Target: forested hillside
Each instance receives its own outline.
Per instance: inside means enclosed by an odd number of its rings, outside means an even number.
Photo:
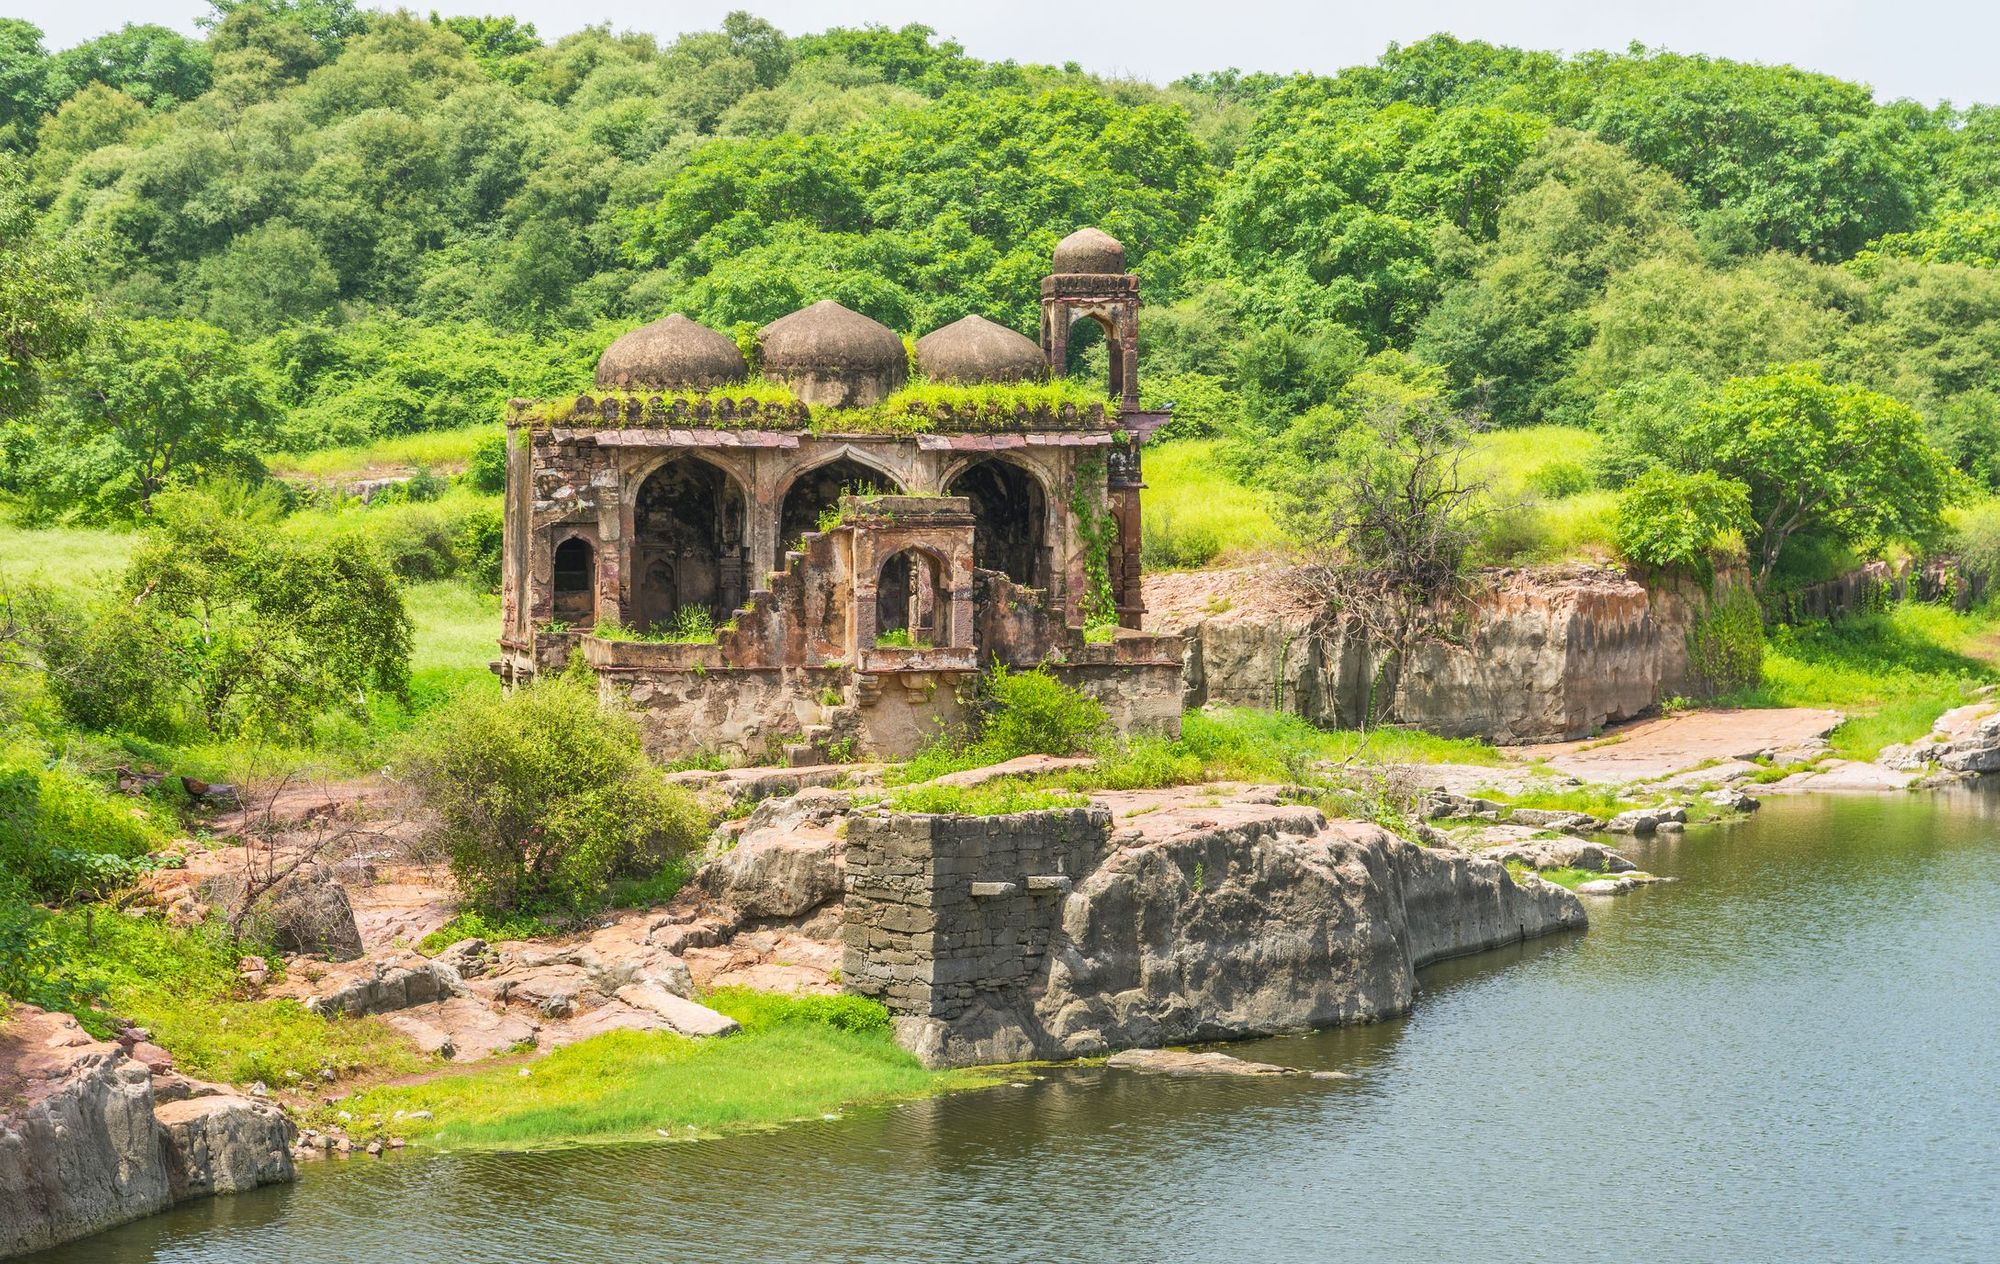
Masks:
[[[348,0],[221,0],[199,40],[139,25],[51,54],[28,22],[0,21],[0,120],[8,265],[3,486],[38,515],[128,515],[156,484],[257,468],[268,454],[490,422],[503,398],[573,387],[615,331],[674,309],[722,329],[831,297],[912,334],[976,310],[1033,332],[1035,284],[1055,239],[1089,222],[1123,239],[1144,279],[1147,393],[1176,402],[1181,436],[1276,438],[1369,372],[1428,382],[1505,428],[1546,422],[1611,428],[1630,415],[1692,409],[1730,378],[1796,362],[1909,405],[1954,464],[1990,488],[2000,477],[2000,111],[1875,102],[1866,87],[1807,72],[1641,50],[1565,57],[1435,37],[1330,77],[1216,72],[1160,87],[1055,67],[982,62],[921,26],[789,36],[748,14],[676,40],[595,28],[548,44],[509,18],[439,20],[357,11]],[[205,421],[171,458],[135,451],[168,392],[200,406]]]

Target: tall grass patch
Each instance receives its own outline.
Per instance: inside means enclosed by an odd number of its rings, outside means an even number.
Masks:
[[[1221,457],[1221,443],[1212,439],[1174,441],[1147,448],[1144,455],[1147,490],[1142,502],[1143,562],[1149,570],[1197,569],[1284,548],[1285,536],[1271,514],[1267,495],[1232,479]]]

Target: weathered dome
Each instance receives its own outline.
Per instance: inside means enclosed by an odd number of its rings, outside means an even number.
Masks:
[[[1046,375],[1046,362],[1038,346],[1020,333],[972,313],[917,340],[915,347],[918,368],[932,381],[963,383],[1032,381]]]
[[[706,389],[745,381],[748,372],[741,352],[734,340],[676,313],[622,335],[607,348],[596,367],[595,381],[598,388],[647,389],[691,388]]]
[[[1127,271],[1124,246],[1116,239],[1096,227],[1086,227],[1076,231],[1057,244],[1053,254],[1053,273],[1058,274],[1122,274]]]
[[[761,361],[764,375],[782,381],[807,404],[834,407],[871,405],[901,387],[907,379],[907,354],[900,336],[885,326],[828,299],[775,320],[760,332]]]

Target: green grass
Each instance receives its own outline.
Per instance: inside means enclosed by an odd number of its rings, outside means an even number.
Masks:
[[[1605,820],[1625,811],[1645,805],[1646,800],[1619,786],[1593,785],[1561,788],[1534,786],[1523,792],[1510,794],[1490,787],[1476,789],[1472,793],[1477,797],[1492,799],[1509,807],[1552,811],[1584,813]]]
[[[988,1077],[926,1071],[889,1036],[886,1010],[857,998],[789,998],[732,990],[706,996],[705,1002],[743,1023],[742,1033],[700,1042],[665,1033],[612,1032],[560,1050],[527,1065],[440,1077],[421,1084],[368,1089],[341,1103],[364,1132],[371,1120],[417,1144],[466,1149],[513,1149],[578,1143],[691,1138],[816,1118],[849,1106],[905,1099],[982,1082]],[[394,1119],[396,1110],[432,1112],[432,1120]]]
[[[2000,680],[2000,618],[1990,609],[1960,615],[1941,605],[1900,602],[1872,615],[1775,629],[1766,648],[1762,684],[1723,699],[1725,705],[1752,707],[1820,707],[1844,711],[1850,717],[1830,737],[1834,753],[1848,759],[1873,759],[1885,745],[1910,741],[1924,734],[1943,711],[1970,702],[1977,687]]]
[[[49,922],[66,969],[82,988],[72,1011],[98,1034],[109,1033],[108,1014],[119,1014],[149,1029],[155,1041],[174,1055],[177,1068],[196,1077],[243,1084],[261,1080],[274,1089],[317,1078],[323,1068],[342,1076],[362,1071],[408,1072],[434,1065],[379,1019],[321,1018],[290,1000],[247,1000],[237,997],[236,962],[240,953],[257,951],[256,947],[231,945],[216,926],[175,929],[154,918],[134,919],[103,911],[72,910],[55,915]]]
[[[1462,473],[1487,484],[1489,513],[1474,558],[1481,563],[1508,565],[1611,559],[1614,554],[1616,494],[1591,487],[1590,460],[1601,440],[1595,432],[1579,427],[1548,425],[1485,432],[1475,436]]]
[[[892,792],[884,801],[889,809],[896,812],[984,816],[1050,809],[1087,806],[1088,801],[1081,793],[1055,785],[1043,784],[1037,779],[1007,777],[971,787],[928,785],[911,786]]]
[[[107,579],[122,571],[139,537],[131,531],[73,527],[22,528],[0,521],[0,583],[42,582],[80,597],[104,590]]]
[[[424,954],[434,954],[464,939],[479,938],[491,943],[527,939],[560,934],[567,928],[529,913],[489,916],[474,911],[461,912],[442,926],[422,938],[416,946]]]
[[[313,452],[275,455],[266,464],[276,476],[295,478],[355,480],[410,472],[420,465],[441,473],[455,472],[463,468],[480,442],[505,432],[497,423],[456,429],[386,437],[361,444],[325,449]]]
[[[1142,499],[1144,564],[1150,570],[1192,569],[1250,559],[1285,546],[1286,538],[1271,514],[1267,496],[1230,478],[1220,457],[1220,443],[1210,440],[1183,440],[1148,447],[1144,453],[1144,472],[1148,487]]]

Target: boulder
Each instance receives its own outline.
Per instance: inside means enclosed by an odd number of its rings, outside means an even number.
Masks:
[[[686,998],[673,993],[655,983],[645,982],[625,986],[616,991],[617,998],[629,1005],[655,1014],[673,1031],[687,1037],[711,1037],[733,1034],[741,1029],[737,1021]]]
[[[304,985],[313,990],[301,999],[306,1008],[316,1014],[358,1016],[382,1014],[466,994],[467,988],[455,969],[441,959],[428,960],[411,953],[345,968],[321,977],[318,982]]]
[[[1480,851],[1480,856],[1508,863],[1521,863],[1535,869],[1573,868],[1597,872],[1615,873],[1633,870],[1637,867],[1626,858],[1601,844],[1583,839],[1567,837],[1505,844]]]
[[[1684,807],[1665,805],[1636,809],[1615,816],[1604,825],[1606,832],[1641,836],[1650,835],[1659,831],[1663,825],[1685,825],[1687,814]]]
[[[0,1081],[8,1090],[0,1105],[0,1258],[79,1238],[193,1198],[294,1179],[290,1148],[294,1129],[276,1107],[163,1072],[159,1077],[172,1100],[155,1099],[155,1074],[116,1043],[94,1041],[69,1017],[18,1004],[0,1026]]]
[[[1133,1049],[1114,1054],[1104,1063],[1107,1067],[1178,1076],[1223,1076],[1246,1077],[1277,1076],[1306,1076],[1317,1079],[1349,1079],[1345,1073],[1326,1071],[1310,1072],[1302,1069],[1241,1059],[1218,1051],[1200,1051],[1165,1049]]]
[[[748,917],[799,917],[840,894],[841,888],[839,825],[852,806],[851,796],[835,790],[807,789],[789,797],[763,800],[745,821],[734,846],[703,865],[694,878],[698,888],[738,909]]]
[[[347,892],[331,873],[318,865],[305,865],[287,877],[262,898],[260,916],[268,919],[274,943],[282,950],[344,961],[360,958],[364,949]]]

